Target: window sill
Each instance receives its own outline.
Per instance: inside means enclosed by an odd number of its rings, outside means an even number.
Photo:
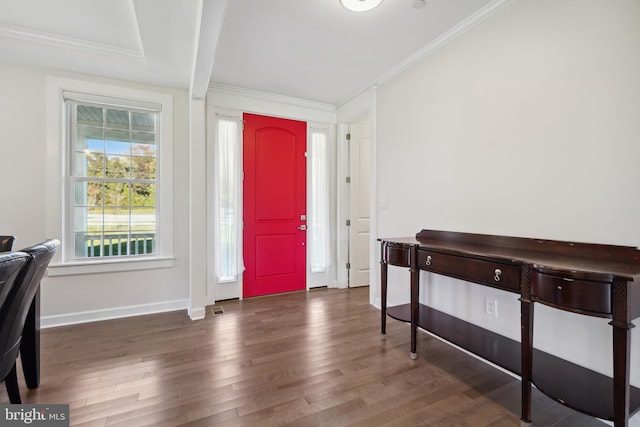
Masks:
[[[174,264],[174,257],[148,257],[143,258],[134,258],[96,261],[80,261],[50,264],[47,273],[49,277],[88,274],[145,270],[165,268],[171,268]]]

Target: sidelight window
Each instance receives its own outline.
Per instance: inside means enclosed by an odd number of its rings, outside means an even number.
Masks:
[[[216,120],[216,134],[215,143],[217,180],[215,202],[216,227],[217,231],[214,238],[216,261],[216,275],[219,282],[230,282],[238,280],[238,275],[243,270],[240,240],[242,234],[241,209],[242,166],[241,153],[241,144],[242,122],[240,118],[217,115]]]
[[[309,219],[309,230],[308,235],[310,264],[312,273],[325,272],[329,264],[329,180],[328,137],[327,130],[311,128],[309,141],[310,149],[310,193],[308,201]]]

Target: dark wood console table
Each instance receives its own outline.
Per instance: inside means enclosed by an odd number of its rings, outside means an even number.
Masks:
[[[417,358],[416,332],[420,327],[520,376],[522,380],[522,424],[531,424],[531,389],[532,383],[541,391],[562,404],[596,417],[613,421],[616,427],[628,426],[629,417],[640,408],[640,389],[629,386],[631,321],[640,316],[640,251],[633,247],[569,242],[430,230],[422,230],[413,238],[381,239],[381,333],[386,334],[386,315],[411,324],[411,358]],[[516,294],[521,304],[521,341],[517,342],[419,303],[419,279],[421,270],[461,279]],[[535,301],[554,308],[584,315],[612,319],[609,323],[613,328],[613,379],[533,348],[533,318]],[[410,269],[411,300],[409,304],[387,308],[387,274],[388,264]]]

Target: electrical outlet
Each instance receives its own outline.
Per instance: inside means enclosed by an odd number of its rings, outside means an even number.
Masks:
[[[489,298],[485,298],[485,313],[490,316],[496,317],[497,318],[498,317],[497,302],[495,299]]]

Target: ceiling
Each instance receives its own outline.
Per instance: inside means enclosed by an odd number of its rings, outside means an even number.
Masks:
[[[387,71],[456,25],[488,4],[490,0],[427,0],[425,7],[414,8],[414,0],[387,0],[371,11],[360,13],[350,12],[343,8],[338,0],[230,0],[228,4],[214,62],[212,81],[225,84],[339,105],[368,87]]]
[[[0,0],[0,62],[17,63],[64,70],[188,90],[192,74],[194,59],[194,49],[198,24],[199,1],[194,0]]]
[[[340,105],[426,51],[470,22],[479,22],[510,0],[427,0],[425,7],[416,7],[416,0],[386,0],[371,12],[357,13],[346,11],[336,0],[0,0],[0,62],[26,64],[187,90],[199,81],[204,91],[209,84],[239,87],[336,105]]]

